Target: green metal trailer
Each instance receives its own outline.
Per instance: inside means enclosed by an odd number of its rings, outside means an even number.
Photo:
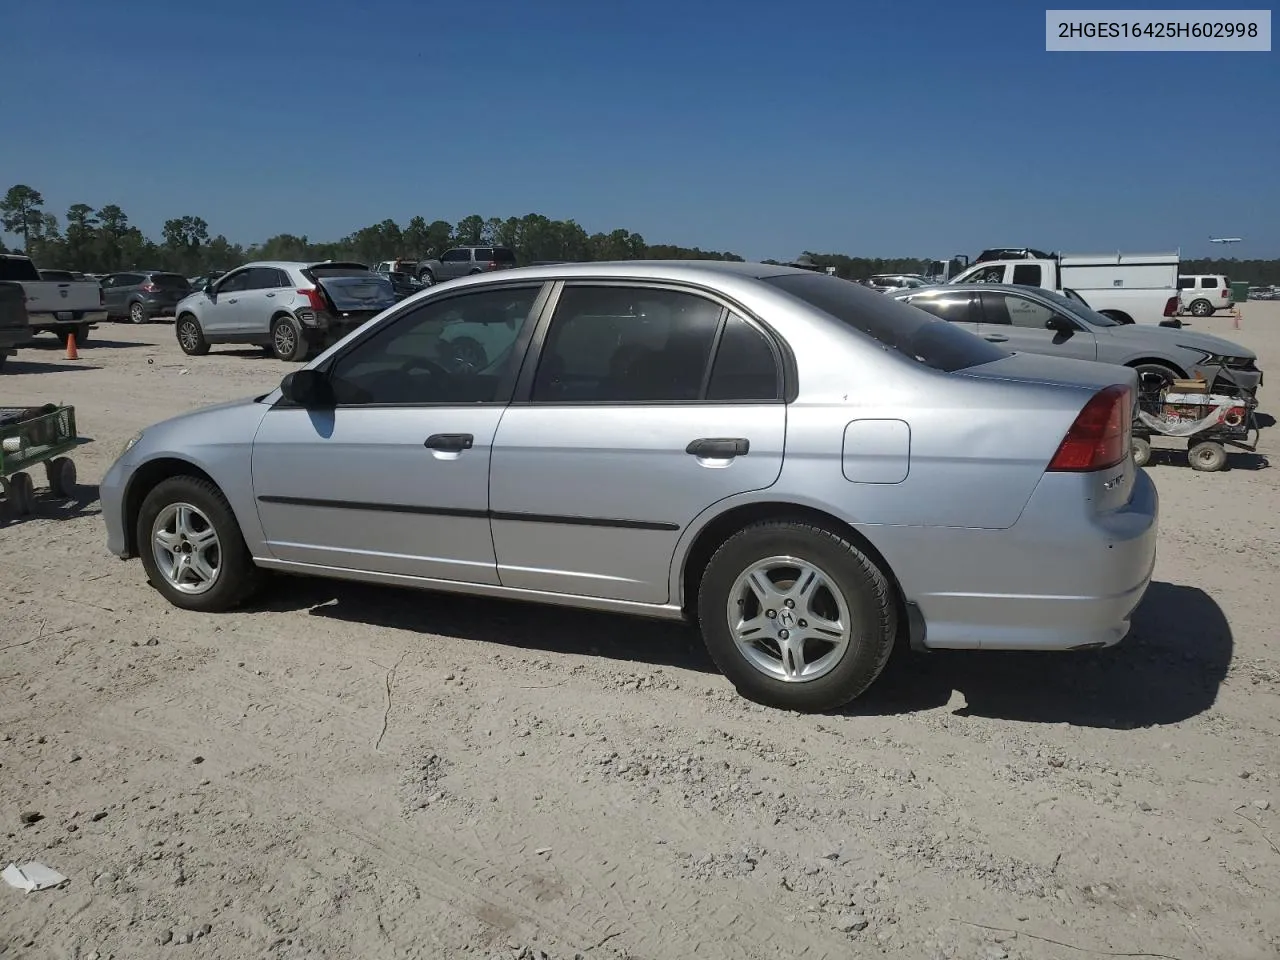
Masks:
[[[77,475],[74,461],[66,454],[89,439],[78,437],[74,406],[46,404],[40,406],[9,408],[0,408],[0,486],[11,513],[21,516],[32,513],[35,485],[28,470],[40,463],[44,465],[48,487],[57,497],[71,497],[75,494]]]

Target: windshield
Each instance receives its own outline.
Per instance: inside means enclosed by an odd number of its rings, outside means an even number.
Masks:
[[[890,297],[872,293],[858,284],[823,274],[806,273],[780,275],[763,278],[764,282],[802,301],[866,335],[888,348],[935,369],[950,372],[995,361],[1008,356],[1007,352],[963,329]]]
[[[1056,303],[1070,311],[1072,315],[1094,326],[1103,327],[1113,327],[1121,325],[1114,320],[1091,309],[1085,300],[1073,291],[1065,291],[1069,295],[1065,296],[1057,292],[1043,288],[1038,288],[1037,293],[1047,299]]]

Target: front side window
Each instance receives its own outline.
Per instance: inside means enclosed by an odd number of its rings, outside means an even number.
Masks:
[[[531,397],[536,402],[564,403],[581,402],[693,402],[700,399],[709,359],[724,310],[720,305],[695,294],[671,290],[619,287],[568,286],[562,291],[545,343]]]
[[[329,373],[336,403],[341,406],[494,403],[504,401],[519,359],[517,345],[541,286],[490,290],[428,301],[384,326],[337,359]]]
[[[251,268],[237,272],[229,276],[218,285],[217,294],[239,292],[250,289],[251,277]]]
[[[966,282],[979,283],[1002,283],[1005,270],[1004,266],[993,266],[981,269],[968,278]]]

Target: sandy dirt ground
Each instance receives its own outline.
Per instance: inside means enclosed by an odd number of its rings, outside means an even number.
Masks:
[[[837,716],[802,716],[765,709],[739,699],[686,628],[560,610],[284,578],[252,609],[215,617],[172,610],[144,581],[140,565],[108,556],[94,486],[132,432],[173,412],[270,389],[288,367],[251,349],[184,358],[168,325],[108,324],[69,362],[51,339],[18,354],[0,377],[0,403],[74,402],[88,445],[77,456],[84,493],[73,502],[41,499],[35,516],[0,527],[0,865],[37,859],[71,878],[65,888],[29,894],[0,885],[0,957],[90,958],[506,957],[761,958],[796,957],[1006,958],[1157,957],[1245,960],[1280,957],[1280,534],[1280,473],[1261,455],[1233,454],[1230,471],[1202,475],[1172,453],[1150,468],[1163,498],[1157,577],[1127,641],[1111,651],[1071,655],[941,654],[899,656],[866,699]],[[1255,347],[1270,378],[1261,410],[1273,412],[1280,383],[1280,304],[1251,303],[1238,330],[1225,314],[1193,325]],[[1278,431],[1263,431],[1261,453],[1275,457]]]

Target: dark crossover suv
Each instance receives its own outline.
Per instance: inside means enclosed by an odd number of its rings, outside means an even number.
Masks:
[[[193,292],[189,279],[177,273],[149,270],[141,270],[108,274],[101,282],[108,319],[127,319],[136,324],[146,323],[159,316],[173,316],[178,303]]]

